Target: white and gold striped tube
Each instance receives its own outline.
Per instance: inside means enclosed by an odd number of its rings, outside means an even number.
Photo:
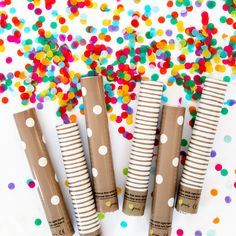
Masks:
[[[163,89],[163,84],[157,81],[143,80],[141,84],[138,101],[135,124],[129,163],[128,174],[126,182],[125,194],[124,199],[123,208],[123,212],[128,215],[139,216],[143,215],[145,207],[151,166],[153,155],[155,139],[157,130],[157,126],[159,118],[159,114]]]
[[[64,165],[69,187],[69,189],[73,205],[78,227],[80,235],[89,236],[97,236],[101,235],[100,223],[97,216],[95,203],[88,170],[80,134],[79,127],[77,123],[73,123],[67,124],[60,125],[56,127],[58,137],[60,145],[61,152],[63,159]]]
[[[178,195],[178,199],[176,205],[177,210],[192,214],[197,213],[200,197],[204,182],[205,176],[206,175],[211,151],[213,146],[215,135],[216,133],[222,107],[224,101],[227,88],[227,83],[214,79],[207,78],[205,83],[201,99],[198,108],[197,115],[192,134],[188,150],[188,154],[183,171]]]

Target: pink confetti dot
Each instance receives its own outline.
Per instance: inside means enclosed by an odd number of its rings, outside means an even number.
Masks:
[[[222,165],[220,164],[216,164],[215,168],[217,172],[218,171],[221,171],[222,169]]]
[[[178,236],[183,236],[184,235],[184,231],[182,229],[178,229],[176,232]]]

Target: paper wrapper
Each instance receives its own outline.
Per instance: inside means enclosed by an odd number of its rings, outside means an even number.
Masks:
[[[92,189],[89,174],[82,143],[78,123],[71,123],[57,126],[57,133],[59,141],[65,169],[70,192],[71,196],[80,236],[101,236],[100,224],[97,216],[95,203]]]
[[[143,215],[144,213],[145,206],[148,189],[148,185],[151,165],[153,154],[154,144],[155,140],[160,108],[163,86],[161,82],[146,80],[148,81],[142,81],[139,95],[138,104],[135,123],[130,157],[128,173],[126,184],[124,200],[123,205],[123,212],[128,215],[139,216]]]
[[[91,77],[81,78],[82,91],[85,108],[85,115],[86,119],[87,133],[89,144],[89,149],[91,158],[94,187],[97,210],[100,212],[112,212],[118,210],[118,202],[117,195],[114,172],[112,158],[107,115],[105,102],[103,85],[103,81],[101,75],[96,77]]]
[[[39,185],[39,192],[46,216],[48,222],[53,236],[66,235],[70,236],[74,234],[74,232],[63,198],[59,185],[57,181],[55,173],[52,166],[48,152],[45,145],[39,123],[34,108],[26,111],[15,114],[14,116],[19,132],[21,139],[25,146],[25,152],[34,177],[37,181]]]
[[[204,181],[210,157],[210,153],[212,149],[215,136],[220,116],[221,111],[225,96],[227,88],[227,83],[218,80],[212,79],[206,79],[205,85],[203,91],[199,106],[195,123],[189,146],[187,159],[186,160],[181,179],[177,202],[176,205],[176,209],[180,211],[193,214],[197,213],[199,202]]]
[[[178,168],[181,143],[183,127],[185,111],[185,108],[168,106],[163,106],[161,126],[160,139],[158,150],[155,178],[151,214],[149,236],[171,236],[171,231],[172,219],[176,187]]]

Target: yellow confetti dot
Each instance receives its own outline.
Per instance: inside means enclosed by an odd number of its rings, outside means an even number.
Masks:
[[[182,21],[178,21],[176,25],[177,27],[178,32],[181,32],[179,33],[184,32],[185,28],[184,27],[184,23]]]
[[[65,182],[65,186],[68,187],[69,187],[69,184],[67,179]]]
[[[4,52],[5,50],[5,46],[1,45],[0,48],[0,52]]]
[[[69,29],[70,28],[66,25],[61,26],[61,29],[60,29],[62,33],[67,33]]]
[[[162,36],[164,33],[165,32],[161,29],[158,29],[160,30],[156,30],[158,31],[156,32],[158,36]]]
[[[145,23],[147,26],[151,26],[152,24],[152,20],[151,19],[147,19],[145,22]]]
[[[221,72],[225,72],[226,68],[224,65],[216,65],[215,68],[216,71]]]
[[[111,114],[110,116],[110,120],[113,121],[115,121],[117,117],[115,114]]]

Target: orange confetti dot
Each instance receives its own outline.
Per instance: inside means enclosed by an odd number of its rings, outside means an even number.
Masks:
[[[74,123],[77,121],[77,116],[75,114],[71,114],[73,115],[70,115],[70,120],[73,124]]]
[[[165,22],[165,18],[161,16],[158,18],[158,22],[160,23],[164,23]]]
[[[171,7],[173,7],[173,0],[172,2],[171,0],[167,2],[167,6],[170,8]]]
[[[212,196],[217,196],[218,194],[218,190],[216,189],[212,189],[210,192]]]
[[[8,99],[7,97],[3,97],[2,99],[2,103],[5,104],[7,104],[9,100]]]
[[[213,221],[214,224],[218,224],[220,222],[220,218],[218,217],[216,217]]]

